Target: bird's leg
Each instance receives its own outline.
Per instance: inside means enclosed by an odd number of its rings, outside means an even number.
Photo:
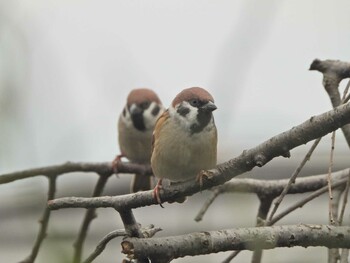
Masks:
[[[162,187],[162,179],[159,179],[152,193],[153,197],[162,208],[163,208],[161,199],[160,198],[159,194],[160,190]]]
[[[202,190],[203,182],[203,178],[209,178],[210,176],[209,171],[203,170],[201,170],[196,177],[196,181],[199,182],[200,187],[200,191]]]
[[[126,156],[122,153],[118,155],[117,155],[113,161],[112,162],[112,168],[114,173],[115,173],[117,177],[119,177],[118,174],[118,163],[121,162],[121,158],[125,157]]]

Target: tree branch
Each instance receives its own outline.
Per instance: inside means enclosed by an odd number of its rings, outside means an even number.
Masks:
[[[108,243],[108,242],[117,237],[123,237],[127,235],[125,230],[123,229],[121,230],[116,230],[109,233],[100,240],[94,252],[90,254],[88,258],[84,261],[82,262],[87,263],[91,263],[94,259],[100,255],[105,248]],[[154,236],[156,233],[162,230],[161,228],[155,228],[153,224],[149,226],[141,229],[141,231],[145,237],[149,238]]]
[[[131,209],[124,209],[120,211],[119,212],[120,216],[123,222],[125,230],[127,234],[127,236],[132,237],[140,238],[144,238],[143,234],[138,223],[137,223],[133,213]],[[148,263],[149,261],[147,257],[139,257],[138,261],[136,262],[143,263]]]
[[[339,90],[339,83],[344,79],[350,77],[350,63],[337,60],[323,60],[315,59],[310,66],[310,70],[317,70],[323,74],[323,85],[329,97],[334,108],[338,107],[342,102]],[[342,129],[343,132],[349,146],[350,146],[350,125],[345,125]]]
[[[271,220],[266,223],[266,225],[273,225],[285,216],[295,210],[302,207],[304,205],[315,198],[328,191],[328,185],[327,185],[315,191],[309,195],[305,198],[297,202],[288,208],[272,218]],[[340,187],[346,184],[347,180],[348,179],[342,179],[334,183],[330,186],[333,188]]]
[[[83,249],[84,241],[85,241],[89,226],[92,220],[96,218],[97,217],[96,210],[95,208],[91,208],[86,211],[84,219],[80,230],[77,239],[74,244],[74,249],[75,247],[73,262],[77,263],[81,262],[81,260]],[[104,187],[108,180],[111,174],[100,174],[93,193],[92,197],[97,197],[101,195],[103,191]]]
[[[341,187],[343,188],[338,188],[333,191],[333,201],[332,201],[330,209],[332,210],[332,217],[334,218],[329,218],[329,223],[333,225],[338,225],[338,220],[339,204],[341,195],[343,192],[345,188],[346,187]],[[337,263],[340,258],[339,249],[335,248],[331,248],[333,249],[328,249],[328,263]]]
[[[242,179],[236,178],[220,186],[214,188],[211,195],[203,205],[201,209],[195,218],[195,221],[201,221],[205,213],[218,195],[226,193],[254,193],[260,196],[269,196],[274,198],[280,195],[281,193],[289,183],[291,179],[273,180],[263,180],[246,178]],[[289,189],[287,193],[292,194],[304,193],[314,191],[318,189],[327,185],[327,174],[320,175],[316,175],[299,178],[295,180],[294,184],[291,184]],[[350,173],[350,169],[345,169],[333,173],[334,182],[348,177]]]
[[[278,208],[285,196],[288,192],[293,183],[294,184],[297,177],[308,160],[310,160],[310,158],[315,149],[321,140],[323,138],[318,138],[318,139],[314,141],[313,145],[312,145],[302,161],[298,166],[291,176],[289,180],[287,185],[286,185],[281,193],[278,197],[276,201],[274,202],[274,206],[269,216],[269,220],[271,220]]]
[[[173,201],[180,197],[193,195],[195,193],[222,184],[227,181],[238,175],[251,170],[256,166],[262,166],[277,156],[288,156],[290,150],[296,147],[323,136],[350,122],[350,104],[348,103],[333,110],[311,118],[307,121],[295,127],[290,130],[275,136],[254,148],[244,151],[241,155],[222,164],[220,164],[214,169],[204,172],[207,176],[203,181],[201,187],[198,182],[194,180],[169,186],[163,186],[163,190],[160,194],[161,200],[166,201]],[[83,207],[87,208],[96,207],[113,207],[117,210],[125,208],[134,208],[157,204],[152,195],[152,191],[147,191],[134,194],[114,197],[107,197],[91,199],[87,198],[61,198],[47,202],[50,209],[56,209],[74,207]]]
[[[268,196],[260,196],[258,195],[260,203],[258,211],[257,219],[256,224],[257,228],[258,227],[264,226],[269,211],[274,197],[270,195]],[[258,250],[254,250],[251,262],[254,263],[260,263],[262,258],[263,250],[261,249],[256,249]]]
[[[129,258],[150,257],[163,257],[171,254],[173,259],[186,256],[192,256],[234,250],[245,250],[268,249],[279,247],[286,247],[301,246],[305,247],[314,246],[324,246],[330,248],[350,248],[350,227],[346,227],[342,226],[338,227],[325,225],[292,225],[290,226],[256,227],[250,228],[241,228],[217,231],[200,232],[183,235],[160,238],[144,239],[146,238],[128,238],[122,242],[122,252],[128,255]]]
[[[39,251],[41,245],[47,234],[46,232],[47,230],[48,225],[51,212],[49,208],[45,207],[43,215],[40,221],[41,226],[37,237],[31,253],[26,259],[20,262],[21,263],[33,263],[35,260]],[[50,200],[55,197],[56,187],[56,176],[50,176],[52,177],[48,177],[49,185],[48,195],[48,199],[46,200]]]
[[[9,173],[0,175],[0,184],[10,183],[17,180],[30,178],[43,175],[48,177],[52,176],[56,176],[68,173],[77,172],[93,172],[99,174],[113,174],[112,162],[91,163],[77,162],[79,163],[71,162],[67,162],[60,165],[56,165],[31,169]],[[133,163],[125,162],[118,162],[117,167],[118,173],[138,173],[148,175],[152,175],[152,168],[148,165],[142,165]]]

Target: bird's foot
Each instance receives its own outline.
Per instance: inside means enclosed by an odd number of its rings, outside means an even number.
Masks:
[[[119,177],[118,174],[118,163],[121,162],[121,158],[125,157],[126,156],[122,153],[118,155],[117,155],[113,161],[112,162],[112,166],[113,172],[117,175],[115,176]]]
[[[162,179],[159,179],[152,193],[153,198],[154,198],[161,207],[164,208],[162,204],[162,202],[160,198],[160,191],[162,188]]]
[[[203,180],[205,177],[205,179],[210,177],[211,176],[209,171],[205,170],[201,170],[196,177],[196,181],[199,182],[200,187],[200,191],[202,191],[203,184]]]

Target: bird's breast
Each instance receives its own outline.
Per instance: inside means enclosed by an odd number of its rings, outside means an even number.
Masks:
[[[159,138],[156,138],[154,152],[152,156],[152,167],[156,176],[160,178],[167,178],[173,181],[184,181],[196,177],[200,171],[213,168],[216,164],[217,141],[216,136],[216,129],[214,123],[212,123],[212,127],[208,127],[199,133],[191,134],[191,132],[178,125],[169,123],[164,126]]]

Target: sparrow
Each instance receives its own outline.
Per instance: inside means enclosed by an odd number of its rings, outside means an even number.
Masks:
[[[163,178],[167,178],[172,182],[180,182],[189,180],[197,177],[202,170],[206,170],[214,168],[217,162],[217,131],[212,112],[217,109],[213,98],[209,92],[202,88],[198,87],[192,87],[182,91],[175,97],[170,106],[157,120],[153,133],[151,165],[154,174],[159,180],[153,192],[154,197],[160,205],[161,203],[159,193],[162,183]]]
[[[165,110],[157,94],[153,90],[145,88],[139,88],[131,91],[127,97],[127,101],[119,117],[118,124],[118,138],[121,155],[116,157],[117,162],[122,156],[126,157],[129,161],[140,164],[150,164],[151,151],[152,145],[152,134],[157,119]],[[135,174],[131,184],[131,192],[134,192],[151,189],[152,177],[139,174]]]

